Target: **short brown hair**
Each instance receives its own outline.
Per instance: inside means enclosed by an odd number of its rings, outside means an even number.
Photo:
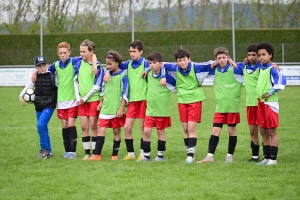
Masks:
[[[69,51],[70,51],[70,47],[69,43],[65,42],[62,42],[58,44],[57,49],[58,51],[60,47],[61,48],[67,48],[68,50]]]
[[[84,40],[80,45],[81,46],[87,46],[89,51],[95,50],[95,46],[93,42],[88,39]]]
[[[222,54],[226,54],[224,55],[229,56],[229,52],[227,48],[225,47],[218,47],[220,48],[216,48],[214,51],[214,55],[216,59],[217,55]]]

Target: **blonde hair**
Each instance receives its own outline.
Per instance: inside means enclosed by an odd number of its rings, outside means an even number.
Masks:
[[[58,44],[57,49],[58,50],[61,48],[67,48],[69,52],[70,50],[70,45],[66,42],[62,42]]]

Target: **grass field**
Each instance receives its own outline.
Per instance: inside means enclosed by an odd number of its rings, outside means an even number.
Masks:
[[[182,137],[182,131],[177,109],[176,96],[172,94],[172,128],[167,129],[167,150],[165,154],[165,161],[161,163],[152,162],[142,163],[134,161],[110,161],[113,137],[112,131],[108,129],[106,140],[102,154],[103,160],[98,162],[85,162],[81,160],[84,154],[79,131],[79,138],[77,156],[76,160],[67,160],[62,158],[63,148],[61,133],[61,125],[55,113],[49,125],[54,157],[47,160],[40,160],[36,159],[39,149],[39,143],[36,125],[34,106],[30,104],[23,108],[17,100],[22,87],[0,87],[1,104],[0,109],[0,131],[1,135],[0,146],[0,199],[104,199],[265,199],[300,199],[300,158],[299,148],[300,132],[300,87],[287,87],[284,92],[279,93],[280,105],[280,126],[278,130],[280,141],[278,161],[278,166],[259,166],[247,162],[251,155],[249,130],[246,122],[244,89],[240,107],[241,115],[241,123],[237,126],[238,140],[233,163],[223,163],[227,152],[228,136],[225,125],[215,156],[215,162],[201,165],[195,163],[185,164],[186,155]],[[197,126],[198,140],[196,152],[196,161],[206,156],[215,104],[212,87],[203,87],[206,99],[203,103],[202,123]],[[138,155],[141,135],[136,122],[134,127],[135,145],[135,151]],[[157,136],[153,131],[152,142],[152,159],[157,155]],[[125,141],[122,141],[119,154],[122,158],[126,153]],[[80,130],[80,119],[77,119],[77,130]],[[262,156],[262,147],[260,152]]]

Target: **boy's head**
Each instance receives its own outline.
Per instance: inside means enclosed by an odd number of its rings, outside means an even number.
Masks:
[[[158,52],[151,52],[153,53],[149,54],[148,58],[147,58],[149,62],[150,67],[153,72],[159,72],[160,69],[163,63],[161,62],[163,62],[163,58],[161,54]]]
[[[274,54],[274,50],[271,44],[267,43],[263,42],[265,43],[261,43],[257,45],[257,53],[260,60],[262,64],[266,64],[270,63],[273,59]]]
[[[227,66],[229,59],[229,52],[227,48],[223,47],[219,47],[214,50],[214,55],[217,62],[220,67],[223,68]]]
[[[253,45],[249,45],[247,49],[247,58],[250,63],[250,64],[255,65],[258,63],[258,59],[256,47],[257,47],[256,45],[252,44]]]
[[[35,67],[38,72],[39,73],[43,74],[44,73],[48,70],[47,69],[48,66],[46,58],[43,56],[36,56],[34,59],[34,63]]]
[[[122,61],[122,57],[121,56],[118,52],[111,50],[110,51],[109,50],[105,56],[105,60],[108,70],[113,72],[117,70],[119,70],[119,65]]]
[[[90,62],[93,54],[94,52],[95,46],[93,42],[87,39],[83,41],[80,45],[80,55],[84,61]]]
[[[132,60],[137,60],[135,61],[139,60],[143,52],[143,44],[140,40],[137,40],[133,41],[133,42],[129,44],[129,53]]]
[[[181,68],[181,69],[186,70],[190,61],[191,61],[190,56],[190,54],[188,50],[186,49],[178,49],[175,53],[174,55],[176,60],[177,65]]]
[[[62,42],[58,44],[57,49],[57,53],[60,59],[61,60],[63,61],[61,62],[65,62],[69,57],[71,53],[70,46],[67,42]]]

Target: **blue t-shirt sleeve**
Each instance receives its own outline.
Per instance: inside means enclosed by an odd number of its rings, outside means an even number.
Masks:
[[[196,74],[198,73],[209,72],[211,69],[211,63],[209,62],[203,62],[201,63],[194,63],[194,69]]]
[[[128,69],[128,65],[130,61],[130,60],[126,61],[125,61],[119,64],[119,68],[123,70],[127,70]]]
[[[270,72],[271,78],[271,82],[273,83],[273,87],[276,91],[283,90],[284,90],[284,89],[286,85],[286,80],[285,76],[281,73],[275,68],[272,68]]]
[[[177,66],[176,63],[166,62],[165,63],[164,61],[163,66],[167,71],[176,71],[177,70]]]
[[[74,76],[78,75],[79,70],[81,63],[81,61],[79,61],[75,64],[74,71]]]
[[[48,69],[49,72],[54,73],[56,70],[55,65],[55,61],[53,64],[52,63]]]
[[[128,78],[125,74],[122,79],[122,92],[121,97],[124,98],[128,103],[129,93],[129,85]]]
[[[98,72],[98,73],[95,78],[94,85],[97,85],[101,87],[102,85],[103,80],[104,76],[104,72],[100,65],[97,66]]]
[[[243,67],[245,66],[237,65],[238,66],[234,67],[234,74],[237,75],[242,75],[243,77]]]
[[[82,57],[75,57],[73,58],[72,59],[72,65],[75,66],[77,62],[82,60]]]
[[[149,61],[147,59],[144,63],[144,67],[145,69],[151,67],[149,65]]]

